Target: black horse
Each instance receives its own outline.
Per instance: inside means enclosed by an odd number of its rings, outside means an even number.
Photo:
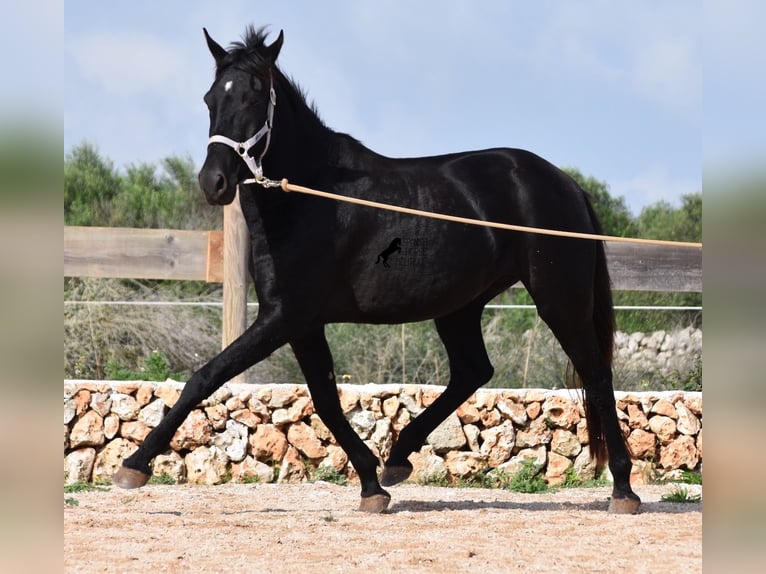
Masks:
[[[215,80],[204,98],[210,114],[208,155],[198,178],[209,203],[228,205],[241,185],[240,201],[250,233],[255,284],[260,307],[257,318],[244,334],[191,376],[176,404],[116,473],[114,483],[127,489],[144,485],[150,476],[150,461],[166,449],[173,434],[194,407],[230,379],[289,343],[305,376],[316,411],[348,455],[361,480],[361,510],[379,512],[387,508],[391,496],[382,488],[405,480],[413,469],[407,457],[423,444],[428,434],[494,374],[482,338],[480,319],[485,303],[520,280],[570,359],[583,390],[591,454],[601,465],[608,459],[614,482],[610,512],[636,512],[641,501],[629,485],[631,462],[616,416],[611,370],[614,320],[609,278],[602,242],[505,231],[388,212],[259,186],[251,183],[262,178],[262,169],[271,177],[348,196],[466,217],[577,232],[600,233],[600,226],[586,193],[566,174],[535,154],[519,149],[490,149],[432,157],[392,159],[373,152],[351,137],[328,129],[294,83],[276,65],[284,34],[268,45],[265,31],[248,27],[242,41],[225,50],[204,32],[216,65]],[[402,430],[378,479],[379,460],[351,428],[340,407],[332,358],[323,330],[327,323],[342,322],[395,324],[433,319],[450,361],[450,382],[438,399]],[[397,239],[421,245],[419,256],[386,266],[374,264],[382,247]]]

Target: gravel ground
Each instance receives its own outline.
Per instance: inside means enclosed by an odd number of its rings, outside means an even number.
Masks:
[[[358,511],[358,486],[340,486],[321,482],[310,484],[229,484],[217,486],[179,485],[150,485],[131,492],[108,486],[106,491],[65,494],[65,499],[75,499],[64,507],[64,571],[78,574],[136,572],[205,573],[340,572],[390,573],[509,572],[671,572],[675,574],[702,571],[702,503],[664,503],[660,497],[674,488],[665,484],[637,488],[644,504],[638,515],[611,515],[606,512],[610,487],[566,489],[544,494],[522,494],[501,490],[435,487],[404,484],[391,488],[392,502],[387,513],[373,516]]]

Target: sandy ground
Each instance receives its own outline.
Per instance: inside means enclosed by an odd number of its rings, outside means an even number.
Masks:
[[[319,483],[309,484],[228,484],[220,486],[152,485],[130,492],[111,486],[107,491],[64,494],[78,503],[64,506],[64,571],[74,573],[168,572],[175,573],[378,572],[448,573],[453,572],[619,572],[623,574],[645,572],[702,572],[702,503],[670,503],[659,500],[672,486],[646,486],[636,489],[644,503],[638,515],[607,515],[609,488],[566,489],[544,494],[521,494],[500,490],[430,487],[406,484],[391,488],[392,502],[386,515],[369,515],[358,511],[358,487]]]

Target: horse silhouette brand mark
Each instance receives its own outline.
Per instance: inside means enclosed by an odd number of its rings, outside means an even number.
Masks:
[[[398,238],[393,239],[387,248],[378,254],[375,264],[382,262],[384,267],[391,267],[388,263],[388,258],[395,253],[401,251],[401,238],[397,237]]]

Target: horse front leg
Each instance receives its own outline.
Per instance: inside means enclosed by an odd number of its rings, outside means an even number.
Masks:
[[[287,342],[287,335],[281,331],[283,322],[276,316],[259,317],[243,334],[191,376],[175,405],[171,408],[161,421],[146,437],[135,453],[125,459],[113,478],[113,484],[128,489],[141,487],[148,481],[151,475],[150,462],[155,456],[165,451],[176,431],[195,407],[219,388],[227,381],[266,357]]]
[[[292,349],[306,379],[315,409],[319,417],[331,432],[349,458],[360,478],[361,484],[361,500],[359,510],[372,513],[384,512],[390,503],[390,496],[380,485],[377,475],[378,459],[353,429],[343,413],[338,394],[331,353],[322,327],[297,340],[291,342]]]

